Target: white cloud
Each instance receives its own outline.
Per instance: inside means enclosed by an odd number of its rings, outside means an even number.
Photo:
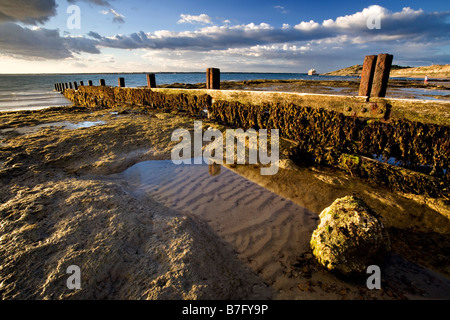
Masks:
[[[305,22],[303,21],[299,24],[295,25],[294,28],[299,30],[308,31],[319,28],[320,24],[312,20],[308,21],[310,22]]]
[[[100,13],[104,15],[109,15],[110,13],[113,17],[113,22],[118,23],[123,23],[125,22],[124,17],[125,19],[125,16],[119,13],[112,8],[108,9],[110,10],[101,10]]]
[[[247,48],[259,45],[270,45],[288,43],[304,42],[308,41],[335,42],[338,46],[341,39],[347,39],[348,45],[357,45],[395,43],[436,39],[442,41],[449,40],[450,25],[446,19],[450,16],[450,12],[438,13],[426,13],[420,10],[415,11],[407,8],[397,13],[393,13],[379,6],[372,6],[354,14],[326,20],[321,23],[311,20],[307,22],[303,21],[293,27],[285,23],[281,28],[276,28],[266,23],[257,24],[253,23],[237,25],[207,26],[194,31],[183,31],[179,32],[163,30],[150,33],[139,32],[128,35],[118,35],[114,37],[96,37],[99,46],[105,47],[131,49],[146,48],[161,50],[167,49],[174,50],[192,50],[196,51],[209,50],[225,50],[229,48]],[[382,29],[373,31],[367,28],[366,19],[374,14],[380,14],[382,18]]]
[[[181,19],[179,20],[178,21],[179,24],[186,23],[194,24],[195,23],[208,24],[212,24],[212,18],[205,14],[196,15],[182,14],[180,16]]]
[[[284,14],[288,13],[288,12],[285,8],[285,7],[278,5],[272,7],[276,9],[279,11]]]
[[[373,5],[364,9],[360,12],[355,13],[355,14],[338,17],[334,21],[331,19],[324,21],[322,25],[328,28],[339,28],[343,29],[358,28],[367,28],[367,20],[371,17],[379,17],[380,19],[389,18],[392,16],[388,10],[378,5]]]

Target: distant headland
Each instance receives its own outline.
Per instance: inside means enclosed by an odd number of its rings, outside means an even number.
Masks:
[[[395,77],[419,78],[427,76],[430,78],[450,78],[450,65],[437,65],[417,67],[402,66],[394,65],[392,66],[390,76]],[[362,69],[362,65],[356,65],[327,73],[323,75],[344,76],[360,76]]]

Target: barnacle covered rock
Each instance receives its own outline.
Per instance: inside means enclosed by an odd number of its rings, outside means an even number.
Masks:
[[[390,241],[387,233],[377,215],[361,200],[352,196],[336,199],[332,204],[320,213],[320,223],[312,235],[310,243],[314,255],[321,264],[330,270],[335,270],[345,274],[365,272],[368,266],[372,264],[377,264],[381,261],[385,254],[390,251]]]

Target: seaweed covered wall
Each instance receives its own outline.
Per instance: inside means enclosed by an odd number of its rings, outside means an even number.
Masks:
[[[179,93],[167,94],[148,89],[110,87],[102,86],[88,86],[81,87],[77,90],[65,90],[64,94],[68,99],[72,101],[77,105],[92,107],[101,107],[110,108],[118,105],[129,106],[135,106],[150,109],[158,110],[166,112],[176,111],[185,112],[191,116],[201,115],[201,112],[206,109],[207,105],[211,105],[211,97],[206,94],[194,95],[183,93]]]
[[[193,117],[203,117],[208,116],[209,120],[234,128],[279,129],[281,136],[295,142],[296,146],[291,151],[291,158],[298,163],[319,163],[338,167],[352,174],[406,192],[420,194],[449,199],[450,128],[445,110],[438,105],[434,121],[432,116],[423,121],[416,121],[417,108],[409,108],[397,101],[378,100],[369,104],[357,97],[334,97],[318,95],[291,95],[284,93],[270,93],[228,92],[224,90],[150,89],[138,88],[115,88],[102,86],[94,87],[87,86],[74,90],[65,90],[64,95],[76,104],[92,107],[111,107],[119,105],[130,105],[151,110],[183,112]],[[389,117],[393,114],[401,116]]]
[[[337,166],[355,175],[407,192],[448,197],[449,189],[450,127],[421,123],[403,119],[384,121],[346,116],[339,112],[288,104],[265,104],[258,106],[236,102],[217,101],[208,109],[211,118],[217,122],[227,126],[246,129],[251,128],[280,129],[280,135],[296,142],[297,146],[291,152],[291,158],[297,162],[313,162]],[[389,160],[408,170],[398,170],[398,166],[390,165],[372,159],[375,158]]]

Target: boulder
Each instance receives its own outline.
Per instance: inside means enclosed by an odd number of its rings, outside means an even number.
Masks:
[[[361,200],[353,196],[347,196],[345,197],[336,199],[331,205],[323,210],[320,214],[320,223],[312,235],[310,243],[314,255],[320,264],[331,270],[335,270],[344,274],[357,273],[364,273],[369,265],[381,263],[384,257],[390,250],[390,242],[388,234],[377,214],[372,210]]]

